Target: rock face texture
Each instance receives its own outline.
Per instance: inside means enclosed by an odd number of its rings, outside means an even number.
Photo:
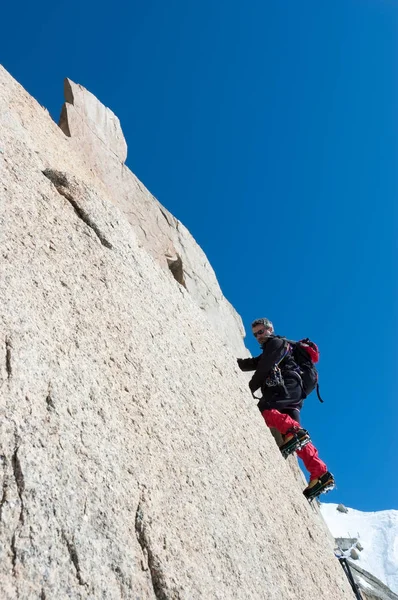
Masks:
[[[77,138],[93,137],[95,146],[100,145],[104,146],[107,152],[112,152],[120,162],[124,163],[127,157],[127,145],[118,119],[111,110],[99,102],[96,97],[81,86],[76,84],[65,78],[64,87],[65,103],[62,109],[59,125],[67,136]]]
[[[243,352],[241,320],[223,297],[206,257],[183,226],[162,207],[123,164],[126,151],[117,119],[84,89],[69,82],[68,106],[63,109],[62,128],[0,67],[0,223],[1,227],[0,320],[0,598],[5,599],[118,599],[199,600],[208,599],[349,600],[354,596],[333,552],[322,522],[301,494],[302,489],[259,416],[234,358]],[[169,268],[169,257],[180,258],[179,283]],[[228,318],[233,332],[217,322]]]
[[[362,568],[351,560],[349,563],[354,579],[359,587],[364,600],[398,600],[398,596],[377,578]]]
[[[243,345],[244,330],[240,316],[222,294],[214,272],[204,253],[184,226],[159,203],[124,164],[127,153],[127,147],[118,119],[109,109],[104,107],[92,94],[69,79],[65,79],[64,86],[65,103],[63,107],[59,124],[66,135],[71,136],[68,146],[74,148],[79,156],[84,160],[87,170],[106,185],[106,196],[121,210],[133,228],[139,242],[162,265],[169,268],[176,280],[185,286],[199,306],[207,315],[215,329],[228,346],[238,354],[247,353]]]

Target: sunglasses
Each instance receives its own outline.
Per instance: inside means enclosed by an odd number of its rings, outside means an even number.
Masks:
[[[256,337],[256,338],[260,335],[264,334],[266,330],[264,327],[263,329],[261,329],[255,332],[253,332],[254,337]]]

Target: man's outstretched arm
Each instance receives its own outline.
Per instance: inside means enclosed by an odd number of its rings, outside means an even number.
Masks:
[[[238,358],[237,361],[239,368],[243,371],[251,371],[256,370],[261,357],[261,355],[257,357],[248,358],[244,359]]]

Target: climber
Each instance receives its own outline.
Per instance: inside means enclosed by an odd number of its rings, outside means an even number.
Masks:
[[[310,481],[304,492],[305,497],[310,500],[335,486],[333,475],[329,472],[325,463],[319,458],[317,450],[311,442],[308,432],[300,426],[300,411],[305,397],[300,374],[300,369],[294,359],[291,346],[287,340],[273,335],[274,331],[273,324],[266,318],[256,319],[252,324],[252,331],[262,349],[262,354],[253,358],[237,359],[239,368],[243,371],[256,371],[248,384],[253,396],[257,399],[254,394],[260,387],[262,396],[257,405],[267,425],[276,429],[282,434],[284,442],[280,449],[284,457],[294,452],[301,458],[310,475]]]

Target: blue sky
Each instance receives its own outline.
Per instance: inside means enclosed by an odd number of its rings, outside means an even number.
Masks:
[[[324,498],[363,510],[398,509],[396,428],[398,418],[396,362],[397,310],[396,262],[398,125],[398,6],[394,0],[336,0],[332,3],[290,0],[284,2],[227,0],[193,2],[152,0],[109,3],[71,0],[56,3],[45,1],[22,7],[9,3],[2,8],[0,59],[5,68],[58,120],[62,101],[62,80],[66,76],[88,88],[119,116],[129,147],[127,164],[164,205],[188,227],[211,261],[224,293],[242,316],[248,330],[252,319],[265,315],[273,321],[278,333],[295,338],[310,336],[321,348],[320,378],[324,404],[311,397],[307,400],[301,417],[337,480],[338,489]],[[255,353],[256,343],[248,338],[248,347]]]

